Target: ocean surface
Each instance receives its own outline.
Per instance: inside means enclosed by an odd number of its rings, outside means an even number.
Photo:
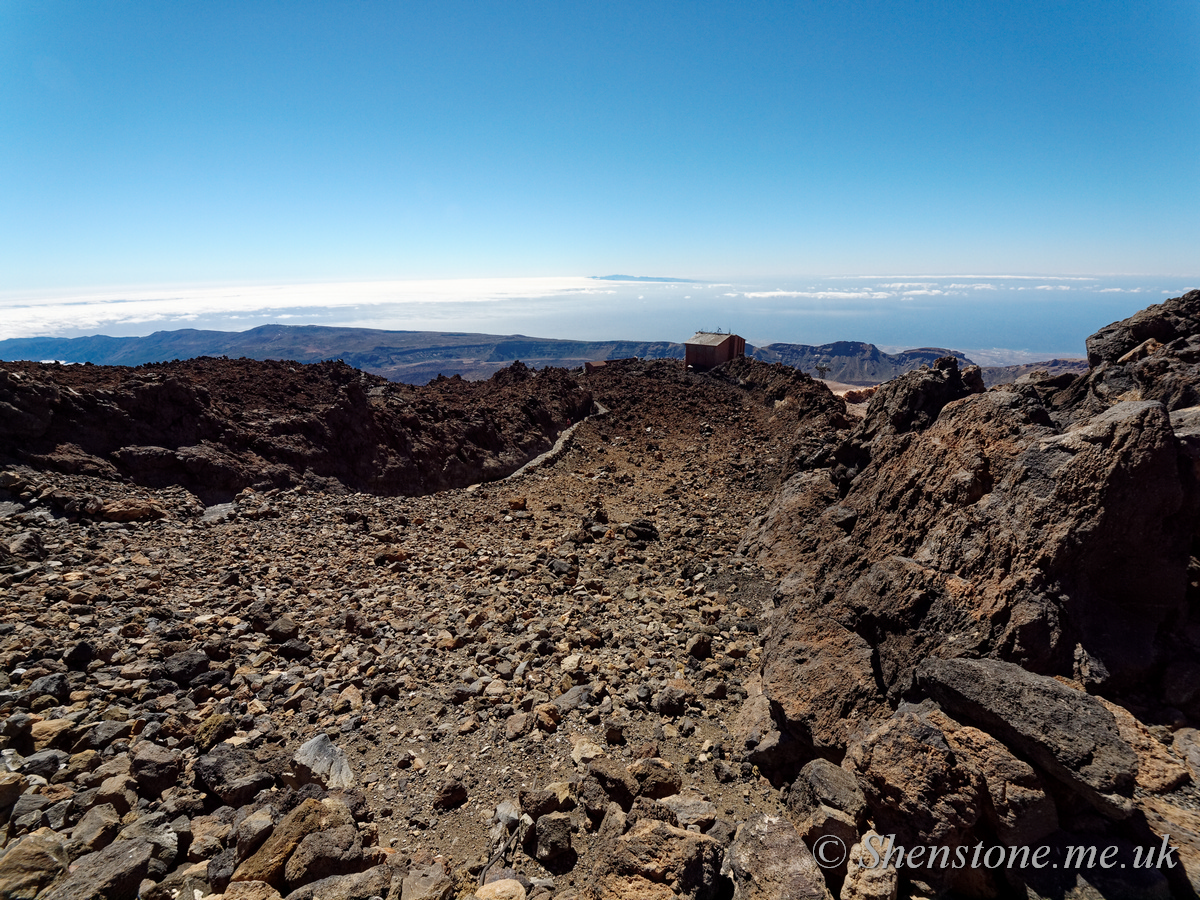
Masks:
[[[586,340],[684,340],[697,330],[734,331],[756,346],[777,342],[819,344],[838,340],[867,341],[890,351],[931,345],[960,350],[981,364],[1005,364],[1084,355],[1084,339],[1098,328],[1200,285],[1200,276],[983,275],[887,275],[739,280],[630,280],[584,276],[296,284],[198,285],[32,293],[0,292],[0,338],[37,336],[136,335],[181,328],[239,331],[269,323],[506,334]],[[676,273],[637,273],[664,279]]]

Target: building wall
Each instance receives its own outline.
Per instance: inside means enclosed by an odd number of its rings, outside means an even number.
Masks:
[[[700,369],[712,368],[723,363],[744,355],[745,351],[745,340],[737,335],[730,335],[717,346],[701,344],[685,344],[685,360],[687,365]]]

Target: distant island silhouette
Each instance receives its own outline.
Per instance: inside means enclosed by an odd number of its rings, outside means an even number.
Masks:
[[[639,282],[672,283],[701,283],[691,279],[674,278],[664,277],[634,276],[615,274],[604,276],[589,276],[594,280],[616,281]]]

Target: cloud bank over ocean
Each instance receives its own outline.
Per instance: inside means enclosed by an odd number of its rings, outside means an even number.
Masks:
[[[683,340],[695,329],[733,329],[757,344],[780,342],[817,344],[838,340],[862,340],[893,349],[935,345],[962,350],[993,363],[1029,361],[1054,356],[1083,356],[1086,335],[1159,299],[1178,295],[1200,283],[1200,278],[1134,276],[923,274],[782,279],[752,283],[725,281],[619,281],[586,276],[558,276],[282,284],[140,287],[89,292],[0,292],[0,333],[5,337],[147,334],[159,330],[190,328],[238,331],[272,322],[412,330],[503,333],[581,339]]]

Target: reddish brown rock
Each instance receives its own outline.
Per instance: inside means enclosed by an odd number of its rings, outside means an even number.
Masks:
[[[711,895],[719,874],[721,855],[721,846],[711,837],[677,828],[655,819],[641,819],[625,834],[607,841],[593,852],[597,862],[589,880],[588,896],[594,900],[625,900],[636,897],[646,900],[668,900],[681,897],[694,900]]]

